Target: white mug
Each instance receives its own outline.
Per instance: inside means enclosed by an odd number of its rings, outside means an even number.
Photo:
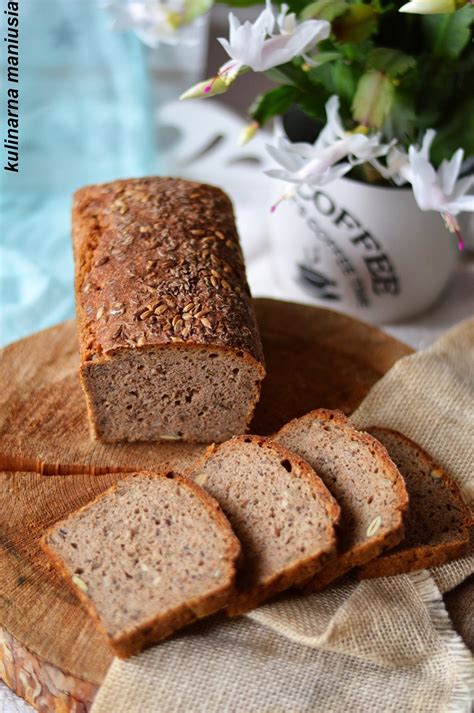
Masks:
[[[366,321],[380,323],[405,319],[428,308],[439,296],[456,267],[458,252],[456,238],[447,231],[439,213],[421,211],[415,201],[411,189],[374,186],[343,177],[323,188],[303,186],[297,187],[293,198],[281,202],[270,217],[270,233],[278,283],[288,298],[322,305],[352,314]],[[272,196],[275,200],[286,191],[296,187],[274,181]]]

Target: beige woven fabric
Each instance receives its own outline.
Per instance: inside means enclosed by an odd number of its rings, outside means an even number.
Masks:
[[[437,462],[455,477],[467,500],[473,505],[474,501],[474,319],[463,322],[451,330],[429,349],[399,360],[382,380],[375,385],[351,418],[359,428],[365,428],[375,424],[396,429],[411,438],[429,452]]]
[[[474,571],[473,550],[460,560],[433,570],[360,582],[351,574],[323,592],[306,597],[289,593],[237,620],[215,619],[198,625],[147,652],[127,661],[114,661],[93,707],[93,713],[235,713],[239,712],[284,713],[367,711],[437,713],[469,711],[474,697],[474,664],[469,652],[449,621],[440,592],[449,590]],[[398,429],[424,446],[457,480],[467,500],[474,503],[474,319],[452,330],[429,350],[402,359],[378,382],[353,416],[357,426],[381,425]]]

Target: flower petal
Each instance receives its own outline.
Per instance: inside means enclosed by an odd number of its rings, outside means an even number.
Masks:
[[[459,180],[451,193],[451,198],[455,200],[467,193],[471,188],[474,184],[474,175],[470,175],[463,178]]]
[[[464,156],[464,152],[462,149],[458,149],[453,155],[449,161],[443,160],[438,170],[438,173],[443,190],[449,196],[453,191],[458,178]]]
[[[422,141],[422,144],[420,152],[423,157],[427,160],[429,160],[429,154],[432,143],[435,137],[436,133],[433,129],[428,129],[425,133],[424,137]]]
[[[284,144],[285,139],[282,139],[277,147],[270,145],[266,147],[270,155],[281,165],[289,171],[295,171],[299,170],[303,162],[301,157],[294,152],[287,150]]]
[[[456,215],[461,212],[466,211],[470,212],[474,211],[474,196],[462,196],[457,199],[450,201],[447,205],[447,210],[444,212],[449,212],[454,215]]]

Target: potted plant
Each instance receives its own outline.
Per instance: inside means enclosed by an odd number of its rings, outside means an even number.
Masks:
[[[230,13],[230,39],[219,39],[230,58],[211,78],[187,90],[182,98],[211,97],[229,90],[244,72],[266,72],[277,86],[255,100],[249,110],[251,121],[242,134],[246,141],[272,119],[276,119],[275,142],[267,148],[274,165],[266,173],[277,180],[270,224],[278,273],[289,296],[331,303],[376,322],[405,318],[428,307],[441,292],[456,265],[457,247],[462,248],[462,238],[457,216],[462,211],[474,211],[474,197],[468,194],[474,182],[472,173],[474,153],[474,61],[471,31],[474,7],[464,0],[414,0],[406,4],[385,0],[292,0],[276,15],[269,1],[255,21],[242,23]],[[238,6],[253,4],[244,0],[232,0]]]

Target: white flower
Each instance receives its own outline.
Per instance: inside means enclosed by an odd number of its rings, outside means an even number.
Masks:
[[[171,44],[176,44],[184,39],[178,35],[177,30],[184,25],[190,22],[209,8],[212,0],[143,0],[124,3],[119,0],[112,0],[103,6],[110,14],[112,18],[111,29],[119,31],[133,30],[143,43],[153,48],[157,47],[160,43]],[[188,43],[192,42],[189,38]]]
[[[344,130],[339,114],[339,100],[337,96],[331,96],[326,105],[327,122],[314,144],[304,143],[292,143],[283,138],[279,140],[277,147],[267,146],[270,155],[284,168],[267,171],[267,175],[292,183],[322,186],[348,173],[353,166],[386,154],[393,144],[382,144],[380,134],[365,135],[361,133],[351,133]]]
[[[463,149],[458,149],[449,160],[443,160],[437,171],[429,161],[429,152],[436,133],[432,128],[426,132],[420,149],[413,145],[409,147],[408,163],[401,167],[401,175],[411,184],[416,201],[422,211],[433,210],[447,215],[454,216],[463,211],[474,211],[474,196],[465,195],[474,184],[474,175],[459,179],[464,153]]]
[[[370,161],[383,177],[392,180],[399,186],[408,181],[411,185],[416,202],[422,211],[434,210],[441,214],[449,231],[457,236],[459,248],[463,248],[463,242],[459,224],[454,216],[463,211],[474,211],[474,195],[466,195],[474,184],[474,175],[459,179],[464,153],[462,149],[458,149],[449,160],[444,160],[436,171],[429,160],[429,154],[436,132],[430,128],[425,134],[420,148],[411,145],[407,154],[404,150],[393,147],[387,155],[386,166],[381,165],[376,159]]]
[[[330,30],[329,22],[322,20],[313,20],[297,23],[294,13],[288,14],[288,7],[283,4],[277,23],[281,34],[273,34],[275,26],[275,19],[270,0],[267,0],[265,8],[260,14],[254,23],[247,21],[242,24],[231,12],[229,16],[229,24],[230,30],[229,39],[219,38],[219,41],[231,58],[219,71],[220,76],[225,74],[229,82],[234,80],[242,68],[247,67],[255,71],[264,71],[285,63],[304,53],[329,36]]]
[[[458,148],[449,161],[443,160],[437,172],[429,160],[429,152],[436,134],[434,130],[430,129],[426,131],[420,148],[411,145],[407,154],[404,150],[396,147],[391,148],[387,155],[386,167],[373,158],[370,162],[384,178],[393,180],[398,186],[407,182],[411,184],[416,202],[422,211],[433,210],[448,215],[454,216],[463,211],[474,211],[474,196],[465,195],[474,184],[474,176],[468,176],[462,179],[458,179],[464,156],[464,151]]]
[[[409,162],[408,155],[404,149],[393,145],[389,150],[386,156],[386,165],[384,165],[375,158],[370,160],[370,164],[375,167],[382,177],[386,179],[389,179],[399,186],[405,184],[408,180],[405,176]]]
[[[281,34],[291,34],[295,32],[297,26],[297,22],[295,13],[288,13],[289,8],[287,4],[283,3],[280,7],[280,12],[277,18],[277,23],[280,30]]]
[[[316,185],[322,186],[346,174],[352,167],[349,162],[337,163],[347,156],[346,147],[340,142],[333,147],[328,147],[319,150],[315,145],[304,143],[292,143],[284,138],[280,138],[276,146],[267,145],[267,150],[277,163],[281,165],[283,169],[272,169],[265,172],[268,176],[280,179],[290,183]]]

